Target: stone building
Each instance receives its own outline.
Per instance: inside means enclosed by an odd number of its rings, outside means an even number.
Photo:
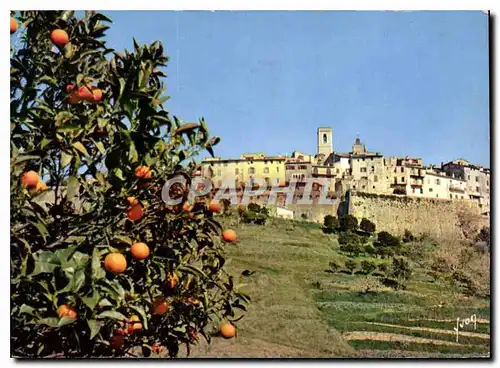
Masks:
[[[445,172],[452,177],[460,179],[466,182],[466,188],[469,199],[477,202],[478,206],[489,210],[490,204],[490,170],[477,165],[470,164],[468,161],[462,159],[458,159],[441,165],[441,170]]]

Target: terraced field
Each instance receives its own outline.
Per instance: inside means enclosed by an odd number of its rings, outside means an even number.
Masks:
[[[489,300],[466,297],[447,285],[434,282],[424,269],[416,269],[406,291],[397,291],[379,286],[375,292],[364,292],[366,284],[372,276],[325,272],[330,261],[342,261],[345,257],[339,251],[335,236],[323,234],[318,225],[278,220],[274,220],[267,226],[238,225],[234,219],[227,219],[225,224],[239,232],[240,244],[229,246],[230,270],[238,274],[246,268],[256,272],[252,276],[238,280],[247,285],[243,287],[254,299],[246,316],[238,325],[238,338],[229,341],[216,338],[210,346],[202,343],[192,353],[192,357],[277,357],[282,358],[305,357],[373,357],[377,358],[424,357],[442,358],[455,357],[488,357],[490,350]],[[470,323],[460,328],[457,342],[456,326],[458,317],[461,321],[476,314],[476,325]]]

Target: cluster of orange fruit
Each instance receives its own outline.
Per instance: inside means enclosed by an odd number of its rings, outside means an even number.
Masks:
[[[70,84],[66,86],[66,91],[71,94],[69,96],[69,101],[71,104],[75,104],[81,101],[85,101],[93,103],[99,103],[102,99],[103,93],[102,95],[102,90],[94,86],[89,87],[85,86],[81,86],[80,88],[76,89],[74,84]]]
[[[29,190],[31,194],[34,194],[48,189],[47,185],[41,180],[40,180],[39,176],[35,171],[31,170],[24,173],[21,179],[21,182],[23,186]]]

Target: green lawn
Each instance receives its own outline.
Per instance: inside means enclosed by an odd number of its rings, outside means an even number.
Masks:
[[[319,225],[273,219],[267,226],[249,225],[239,225],[234,218],[224,218],[223,225],[237,231],[239,238],[238,245],[228,245],[229,271],[236,275],[247,269],[256,272],[250,277],[241,277],[239,282],[246,284],[243,288],[253,299],[246,317],[238,322],[238,338],[229,341],[216,338],[210,346],[202,343],[191,354],[195,357],[400,357],[409,356],[446,357],[467,356],[472,354],[489,355],[489,300],[466,298],[445,284],[434,283],[423,268],[416,268],[406,290],[398,291],[383,287],[377,292],[363,293],[363,285],[371,276],[327,273],[331,260],[342,263],[347,258],[340,251],[335,235],[323,234]],[[454,329],[457,317],[464,319],[475,313],[482,322],[477,324],[476,331],[471,325],[465,326],[457,344]],[[445,300],[446,305],[439,307],[439,302]]]

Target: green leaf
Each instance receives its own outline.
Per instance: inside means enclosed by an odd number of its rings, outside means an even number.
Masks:
[[[114,319],[120,321],[124,321],[127,319],[122,313],[115,311],[104,311],[97,316],[98,319],[107,319],[105,318]]]
[[[78,192],[80,187],[80,184],[77,178],[73,176],[72,176],[68,179],[67,186],[67,197],[69,200],[73,199]]]
[[[56,250],[56,251],[52,253],[56,256],[59,261],[61,265],[69,261],[77,251],[80,245],[79,244],[75,244],[68,247],[68,248]]]
[[[23,304],[20,308],[20,313],[23,314],[28,314],[32,316],[34,315],[35,308],[32,307],[25,304]]]
[[[81,86],[82,84],[82,83],[84,76],[83,74],[78,74],[76,80],[76,82],[77,86]]]
[[[71,59],[74,54],[73,46],[70,41],[65,45],[64,50],[64,52],[65,58],[70,59]]]
[[[102,299],[99,303],[99,307],[103,308],[106,307],[110,307],[114,305],[106,298]]]
[[[76,322],[76,319],[68,316],[64,316],[58,321],[57,326],[57,327],[61,327],[72,323]]]
[[[134,143],[132,141],[129,148],[129,159],[130,163],[134,163],[138,161],[138,154]]]
[[[99,332],[101,328],[104,324],[102,322],[92,319],[91,319],[87,321],[90,331],[90,339],[93,339]]]
[[[98,280],[103,278],[107,275],[101,266],[101,265],[99,252],[97,248],[93,248],[92,259],[91,267],[92,271],[92,279],[94,280]]]
[[[102,155],[104,155],[106,151],[105,150],[104,144],[102,142],[98,141],[99,142],[95,142],[95,144],[97,148]]]
[[[176,129],[175,134],[180,134],[189,132],[199,127],[199,124],[195,123],[187,123]]]
[[[46,325],[53,328],[58,327],[59,319],[56,317],[48,317],[50,318],[45,318],[38,320],[37,324],[40,325]]]
[[[125,89],[125,80],[123,78],[119,78],[119,83],[120,87],[119,94],[117,101],[120,101],[122,96]]]
[[[63,124],[61,127],[57,128],[57,132],[62,133],[66,133],[73,132],[77,130],[83,130],[80,125],[72,123],[65,123],[67,124]],[[76,136],[76,133],[75,134]]]
[[[67,111],[61,111],[55,116],[54,120],[56,121],[56,125],[59,126],[63,125],[70,121],[74,116],[71,112]]]
[[[128,245],[132,245],[134,242],[130,237],[124,236],[115,236],[114,238],[113,236],[113,241],[117,241],[128,244]]]
[[[71,145],[80,152],[86,157],[90,156],[89,155],[84,145],[80,142],[76,142]]]
[[[123,180],[124,180],[123,173],[121,169],[118,168],[114,170],[114,174],[118,179]]]
[[[30,222],[36,227],[45,242],[49,232],[48,234],[48,230],[45,224],[40,221],[35,222],[31,221],[28,222]]]
[[[71,161],[73,157],[73,155],[71,154],[69,154],[63,151],[61,154],[61,163],[62,167],[64,167],[68,165]]]
[[[44,137],[41,142],[40,144],[40,148],[43,150],[47,145],[51,143],[51,140],[48,139]]]
[[[164,96],[155,100],[154,99],[154,103],[155,107],[157,105],[161,105],[170,99],[170,96],[166,95],[167,96]]]
[[[16,159],[13,165],[16,165],[22,162],[30,160],[40,160],[41,158],[40,156],[36,155],[19,155]]]
[[[83,297],[81,298],[82,300],[89,309],[94,310],[99,301],[100,296],[98,292],[95,290],[94,290],[92,295],[90,296]]]

